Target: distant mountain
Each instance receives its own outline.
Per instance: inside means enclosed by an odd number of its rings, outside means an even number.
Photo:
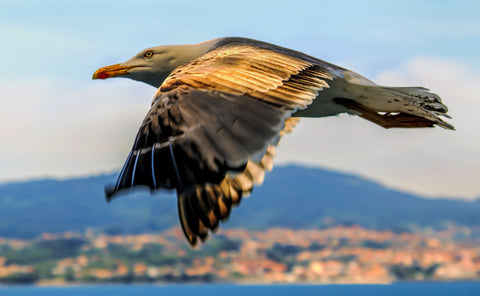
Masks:
[[[275,167],[267,177],[263,185],[254,189],[252,196],[244,199],[239,207],[233,209],[229,222],[221,227],[245,227],[251,229],[265,229],[271,227],[305,228],[320,227],[341,223],[353,223],[372,228],[381,229],[413,230],[428,227],[439,228],[449,223],[468,226],[480,226],[480,203],[449,199],[427,199],[387,188],[373,182],[354,176],[320,169],[295,166]],[[146,193],[136,193],[120,197],[109,204],[105,202],[103,190],[104,185],[114,181],[116,174],[64,180],[54,180],[50,179],[0,185],[0,236],[27,237],[35,236],[43,232],[80,231],[90,228],[111,233],[132,233],[156,231],[178,225],[176,199],[173,193],[162,193],[151,196]]]

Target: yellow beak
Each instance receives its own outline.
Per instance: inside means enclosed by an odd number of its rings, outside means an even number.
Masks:
[[[121,66],[121,64],[116,64],[114,65],[108,66],[100,68],[96,70],[92,77],[92,79],[108,79],[106,78],[121,76],[127,74],[129,69],[136,67],[134,66]]]

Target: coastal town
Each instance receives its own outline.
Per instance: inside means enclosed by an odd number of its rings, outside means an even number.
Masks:
[[[40,237],[33,239],[0,238],[0,284],[27,284],[56,285],[90,283],[138,283],[214,282],[257,283],[389,283],[399,281],[437,281],[478,280],[480,276],[480,244],[471,236],[471,229],[450,226],[441,231],[425,231],[417,233],[369,230],[355,225],[345,226],[340,225],[324,229],[297,230],[276,228],[263,231],[253,231],[242,229],[223,229],[212,235],[206,243],[192,250],[185,241],[179,228],[170,229],[160,233],[128,235],[96,233],[92,229],[80,234],[71,232],[53,234],[45,233]]]

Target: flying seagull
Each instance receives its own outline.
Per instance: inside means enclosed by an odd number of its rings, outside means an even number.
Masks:
[[[139,130],[131,150],[115,184],[105,189],[108,202],[120,192],[127,192],[138,186],[148,187],[153,193],[156,189],[175,189],[178,196],[178,211],[183,231],[189,243],[193,246],[200,240],[205,241],[211,231],[215,231],[220,221],[227,219],[233,206],[239,204],[242,197],[250,193],[254,186],[263,182],[265,172],[272,169],[275,148],[282,136],[292,130],[300,117],[323,117],[346,113],[359,116],[385,128],[441,127],[454,130],[454,126],[442,120],[441,116],[448,117],[446,108],[439,96],[422,87],[387,87],[378,85],[357,73],[294,50],[251,39],[230,37],[211,40],[196,44],[159,46],[145,49],[126,62],[101,68],[94,73],[93,79],[124,77],[144,82],[157,88],[151,107]]]

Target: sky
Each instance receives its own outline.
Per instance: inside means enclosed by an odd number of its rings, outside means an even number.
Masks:
[[[480,97],[480,34],[479,1],[263,1],[149,1],[42,1],[0,0],[0,168],[0,182],[49,177],[64,178],[112,172],[120,169],[130,149],[139,126],[148,110],[155,88],[128,79],[90,80],[94,70],[100,67],[124,61],[146,47],[168,44],[195,43],[219,37],[240,36],[261,40],[298,50],[357,72],[382,85],[399,86],[424,86],[439,94],[448,108],[457,131],[451,132],[440,128],[386,130],[360,118],[346,115],[328,118],[302,120],[294,132],[282,140],[277,152],[276,164],[294,163],[314,167],[320,167],[365,177],[390,187],[430,197],[448,196],[463,198],[480,197]]]

